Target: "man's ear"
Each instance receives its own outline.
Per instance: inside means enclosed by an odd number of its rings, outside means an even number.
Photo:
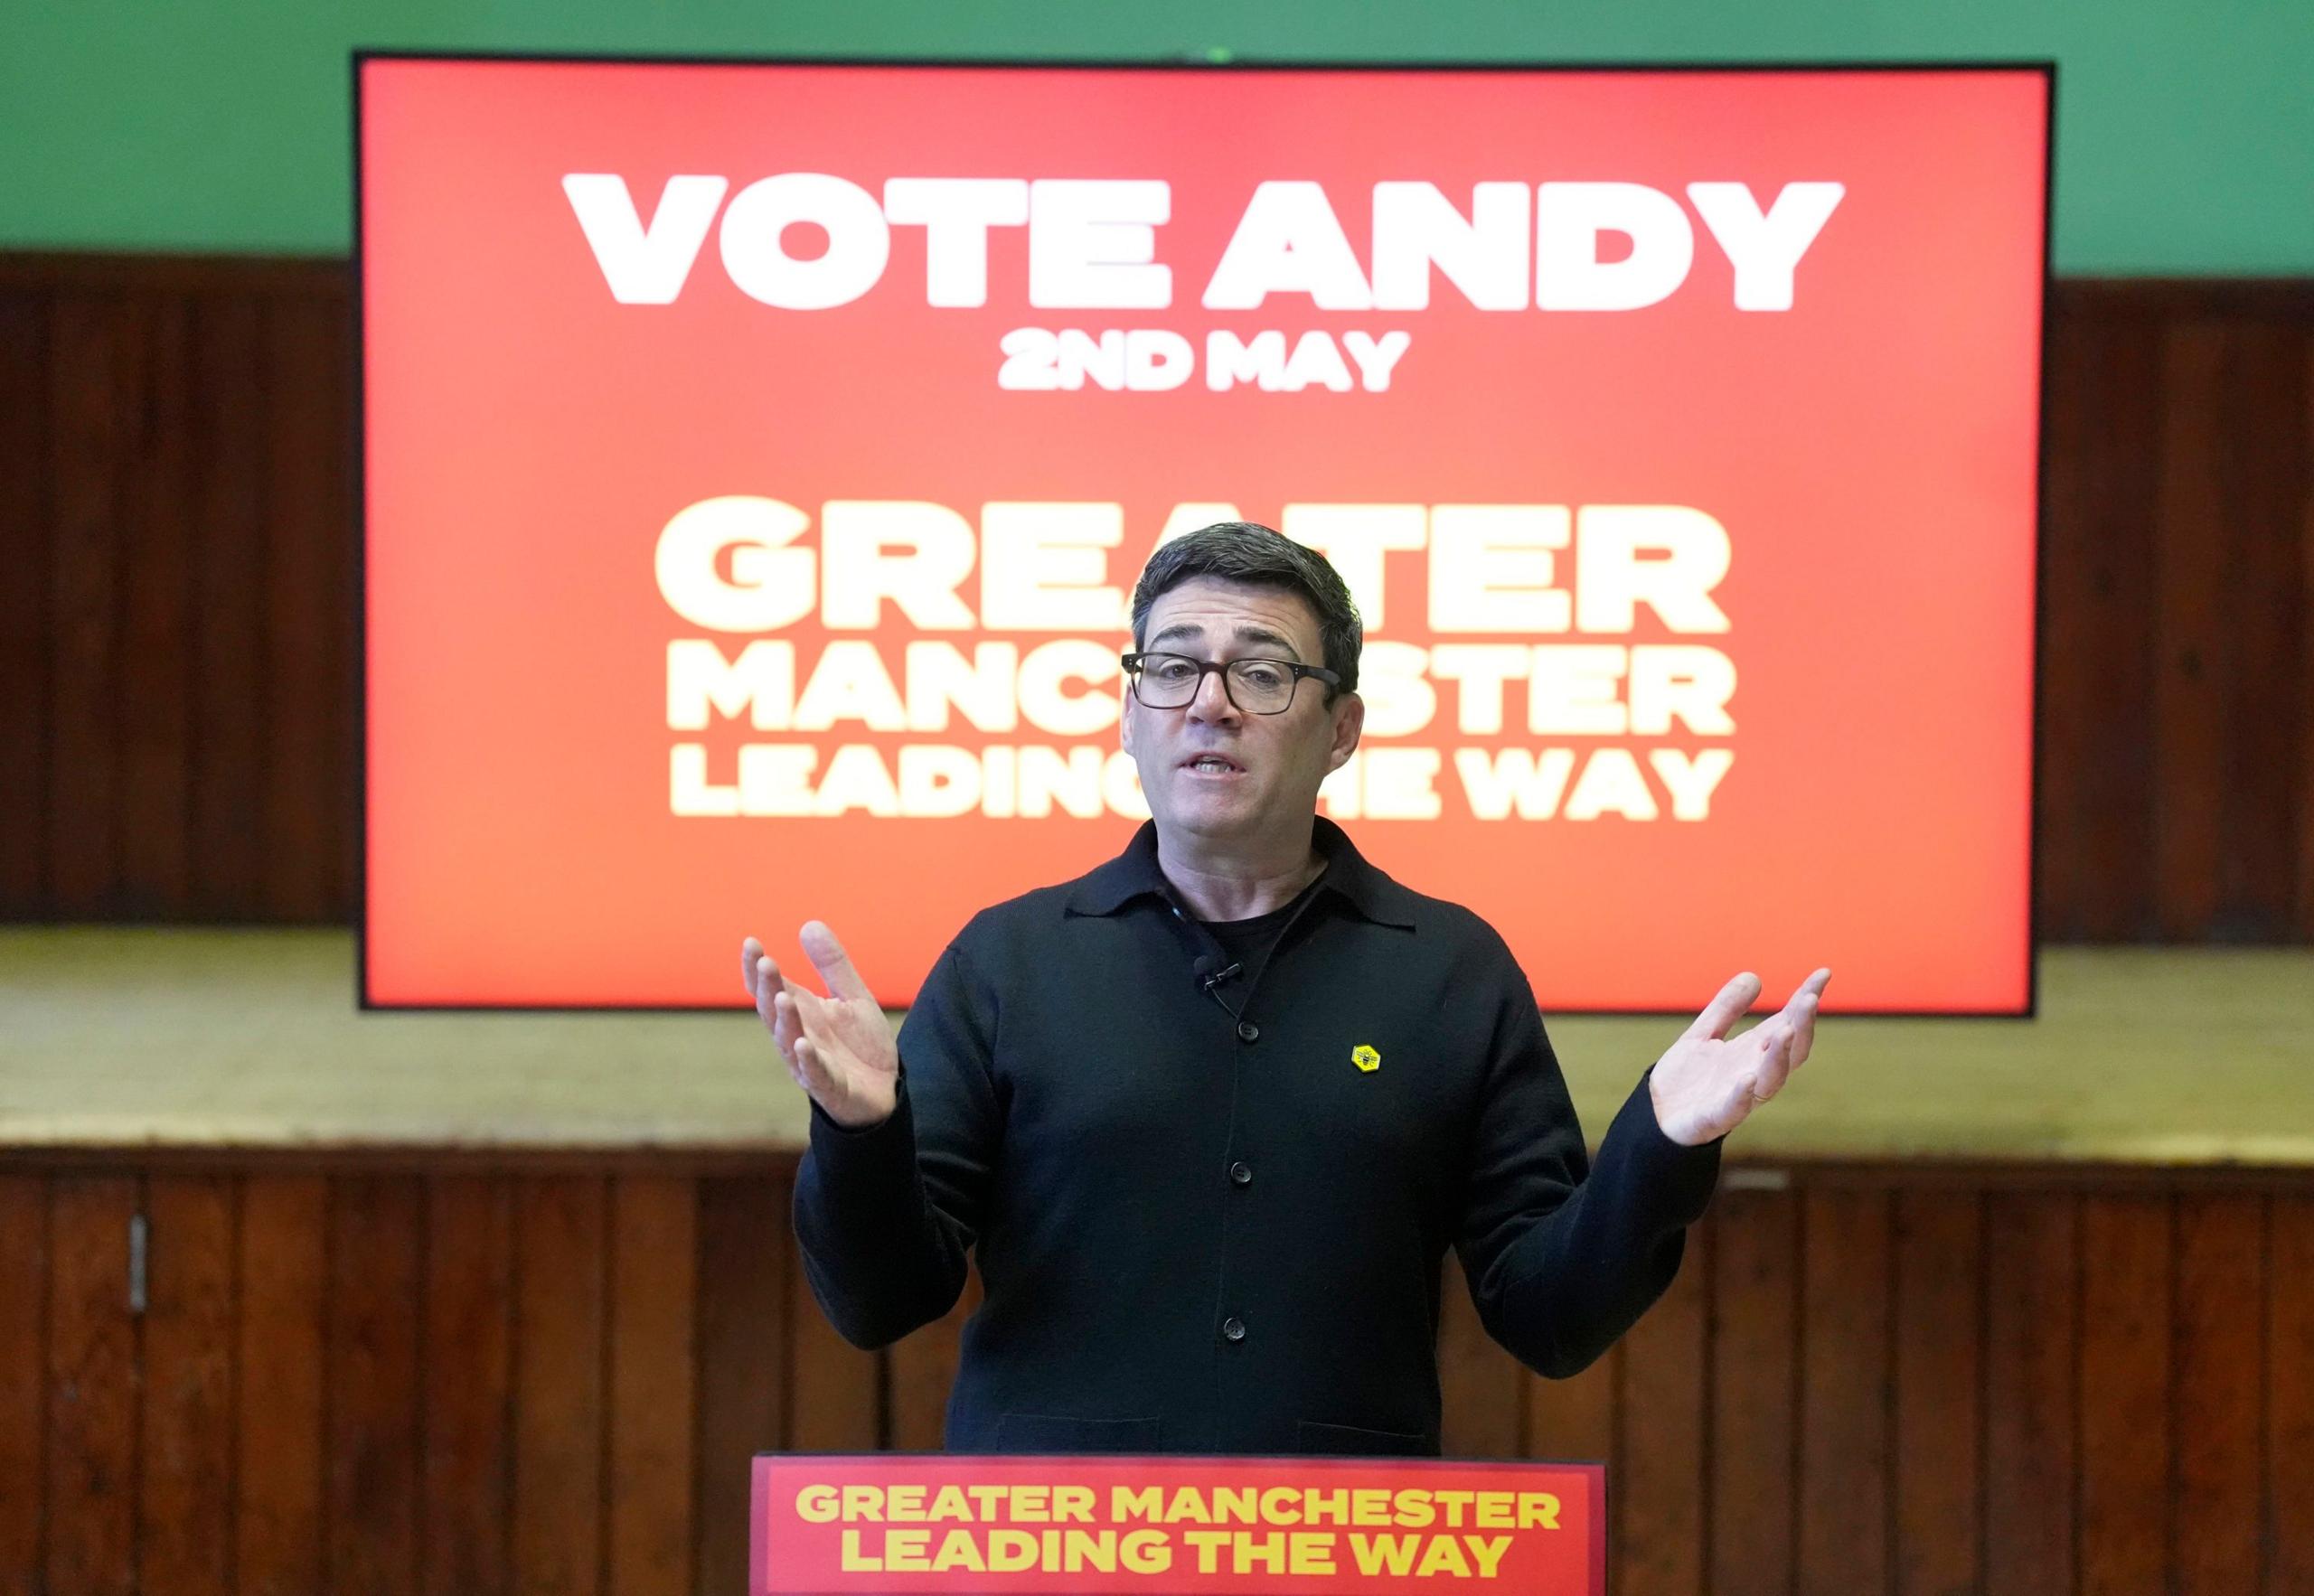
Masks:
[[[1128,756],[1133,754],[1133,702],[1129,678],[1121,690],[1120,719],[1120,746]]]
[[[1357,747],[1362,729],[1365,709],[1363,699],[1355,692],[1345,692],[1339,697],[1331,709],[1333,737],[1329,754],[1328,774],[1341,767]]]

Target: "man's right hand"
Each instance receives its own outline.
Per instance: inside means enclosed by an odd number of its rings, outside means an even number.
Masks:
[[[801,927],[800,944],[830,990],[824,998],[786,979],[754,936],[743,940],[743,974],[749,995],[795,1080],[832,1121],[849,1129],[863,1129],[884,1122],[896,1109],[899,1063],[895,1033],[831,929],[814,920]]]

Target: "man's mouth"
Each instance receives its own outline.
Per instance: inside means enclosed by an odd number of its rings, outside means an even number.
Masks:
[[[1243,774],[1243,767],[1225,756],[1214,754],[1203,754],[1184,761],[1182,767],[1197,774],[1208,775],[1225,775]]]

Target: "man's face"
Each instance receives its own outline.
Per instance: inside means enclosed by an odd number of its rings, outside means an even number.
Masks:
[[[1319,784],[1356,749],[1363,705],[1355,694],[1340,694],[1329,708],[1323,682],[1303,679],[1285,712],[1267,715],[1242,711],[1230,701],[1220,672],[1203,677],[1194,700],[1181,709],[1151,709],[1127,692],[1121,733],[1124,748],[1135,758],[1143,789],[1161,831],[1175,831],[1216,840],[1249,837],[1305,820],[1314,812]],[[1263,657],[1314,665],[1324,664],[1316,615],[1304,598],[1290,591],[1199,577],[1162,594],[1150,609],[1140,646],[1144,652],[1179,653],[1205,662]]]

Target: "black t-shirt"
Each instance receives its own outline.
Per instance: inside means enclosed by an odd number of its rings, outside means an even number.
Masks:
[[[1259,979],[1286,927],[1317,891],[1325,876],[1322,874],[1286,905],[1265,914],[1243,920],[1200,922],[1224,948],[1226,963],[1240,965],[1240,979],[1249,987]]]

